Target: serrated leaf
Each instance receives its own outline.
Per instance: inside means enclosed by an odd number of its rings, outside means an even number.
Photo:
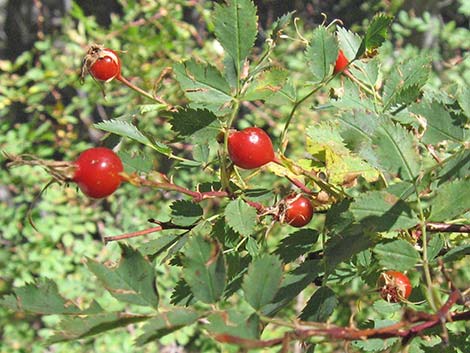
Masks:
[[[378,57],[372,59],[365,62],[361,61],[356,61],[349,69],[354,76],[359,80],[364,82],[366,85],[375,90],[379,79],[379,67],[380,63]]]
[[[338,26],[337,31],[337,36],[341,49],[346,57],[347,58],[354,58],[361,44],[361,37],[355,33],[343,27]]]
[[[443,163],[442,168],[439,172],[439,185],[457,178],[463,178],[470,175],[470,150],[466,149],[456,153],[449,158]]]
[[[432,236],[428,244],[428,252],[427,250],[428,260],[430,262],[435,259],[443,248],[445,244],[445,241],[442,236],[438,233],[436,234],[432,234]]]
[[[226,267],[221,248],[219,243],[215,241],[209,242],[199,235],[195,235],[187,241],[184,251],[183,266],[183,278],[189,286],[195,298],[205,303],[215,303],[221,296],[225,288],[226,274]]]
[[[346,184],[350,183],[360,175],[369,181],[373,181],[377,179],[379,175],[377,170],[355,155],[346,147],[338,130],[329,124],[323,123],[318,124],[307,129],[307,151],[313,156],[314,160],[322,162],[323,166],[319,164],[317,168],[326,172],[329,182],[336,184]]]
[[[467,122],[470,118],[470,88],[467,84],[467,86],[462,87],[460,92],[457,98],[457,100],[464,113],[467,117]]]
[[[64,298],[60,294],[56,283],[49,279],[44,279],[35,284],[26,284],[25,286],[14,289],[14,294],[4,296],[0,298],[0,305],[11,310],[18,312],[27,312],[46,315],[58,314],[67,315],[82,315],[90,313],[98,313],[104,311],[95,301],[88,309],[82,310],[76,304],[71,301]]]
[[[372,250],[378,259],[381,266],[399,271],[411,270],[420,259],[420,254],[411,244],[404,240],[400,239],[385,243],[379,244]]]
[[[154,257],[159,255],[165,251],[181,237],[179,235],[171,234],[163,234],[157,238],[144,243],[138,247],[138,251],[144,256],[150,256]]]
[[[374,338],[370,339],[362,340],[357,340],[352,342],[353,347],[359,348],[366,352],[382,352],[396,343],[400,339],[396,338],[390,338],[386,339],[378,338]],[[374,320],[374,328],[376,329],[394,325],[398,322],[390,320]]]
[[[104,313],[86,317],[80,317],[68,318],[60,322],[58,331],[54,335],[47,339],[47,343],[50,344],[84,338],[117,328],[140,322],[148,319],[151,316],[139,315],[135,315],[123,313]]]
[[[213,14],[215,30],[215,34],[217,39],[230,57],[232,58],[238,78],[241,73],[241,68],[245,59],[253,46],[257,33],[257,21],[256,8],[251,0],[227,0],[226,5],[215,4]]]
[[[461,259],[465,256],[466,256],[470,255],[470,244],[463,244],[461,245],[453,248],[445,254],[442,258],[444,262],[450,262],[457,261]]]
[[[193,302],[194,301],[194,297],[192,293],[191,289],[188,284],[183,280],[185,279],[180,279],[174,288],[170,298],[170,303],[174,305],[182,305],[187,306]]]
[[[242,98],[245,100],[253,101],[256,100],[263,100],[267,99],[271,96],[277,92],[281,90],[288,77],[288,71],[280,69],[272,69],[264,72],[256,77],[254,81],[250,83],[247,90],[245,94]]]
[[[256,224],[257,212],[255,208],[250,206],[241,199],[239,198],[232,201],[226,206],[224,214],[227,224],[234,230],[242,235],[247,236],[252,234],[254,230]]]
[[[377,161],[382,169],[390,173],[395,176],[399,176],[402,180],[411,181],[415,179],[419,174],[421,162],[420,157],[415,146],[417,142],[414,136],[399,125],[395,125],[388,123],[382,125],[376,130],[372,140],[374,145],[373,148],[374,152],[377,157]]]
[[[120,262],[115,267],[109,267],[88,258],[87,266],[110,293],[113,296],[120,301],[143,306],[149,306],[157,309],[159,298],[156,283],[156,274],[153,265],[144,258],[140,252],[127,245],[120,243],[121,251],[122,252]]]
[[[265,255],[255,259],[249,266],[248,271],[244,278],[242,286],[246,300],[255,310],[259,310],[273,299],[279,288],[282,277],[282,265],[280,259],[274,255]]]
[[[171,114],[171,118],[170,122],[173,131],[183,136],[189,136],[203,129],[209,128],[216,129],[218,134],[218,130],[212,123],[217,120],[217,118],[214,113],[207,110],[183,109],[178,111]]]
[[[460,126],[451,116],[442,104],[435,102],[421,102],[412,106],[410,110],[413,113],[421,116],[426,119],[426,128],[421,141],[426,144],[435,144],[447,140],[458,142],[463,142],[465,139],[463,126]]]
[[[123,164],[126,173],[130,174],[134,172],[142,172],[146,173],[150,172],[153,168],[153,161],[149,159],[144,155],[136,154],[136,155],[123,151],[119,151],[118,154]]]
[[[416,98],[410,99],[409,95],[412,94],[417,95],[419,91],[424,85],[428,78],[430,70],[429,63],[429,59],[425,57],[416,57],[403,63],[397,63],[392,70],[389,76],[384,81],[384,88],[383,97],[384,111],[396,105],[409,103]]]
[[[444,221],[449,221],[454,219],[470,210],[470,179],[460,180],[441,185],[436,195],[431,201],[431,213],[428,220],[437,222]]]
[[[291,262],[297,259],[298,257],[307,253],[317,241],[319,236],[319,232],[315,230],[309,229],[303,229],[295,232],[291,234],[287,237],[281,240],[275,252],[275,254],[279,255],[283,262],[286,263]]]
[[[316,81],[321,82],[328,76],[329,76],[332,70],[332,66],[335,62],[338,56],[338,45],[334,36],[323,26],[320,26],[314,30],[313,37],[306,50],[306,57],[309,68]]]
[[[272,25],[269,36],[273,42],[276,42],[280,37],[284,29],[286,29],[288,26],[292,21],[293,16],[295,12],[293,11],[285,14],[278,18]]]
[[[192,310],[183,308],[175,308],[170,311],[160,313],[159,315],[147,321],[147,323],[142,327],[143,333],[136,340],[136,345],[141,346],[152,341],[154,341],[164,336],[180,329],[191,325],[196,322],[200,315],[196,312]]]
[[[392,303],[381,299],[374,302],[372,306],[375,311],[380,314],[392,314],[397,312],[401,310],[401,305],[398,303]]]
[[[192,59],[181,63],[175,63],[173,67],[178,82],[190,101],[196,103],[201,107],[209,110],[215,113],[232,100],[229,84],[218,70],[209,64],[197,62],[196,60]]]
[[[215,312],[207,318],[209,323],[203,327],[212,334],[211,335],[225,343],[229,343],[230,342],[235,343],[237,339],[255,339],[259,338],[259,328],[260,322],[259,318],[255,313],[249,316],[239,310],[229,309],[223,312]]]
[[[323,286],[318,289],[310,298],[305,307],[304,307],[300,316],[300,319],[306,321],[321,322],[325,322],[330,316],[337,305],[338,301],[335,294],[329,287]]]
[[[370,231],[377,232],[382,232],[405,229],[409,229],[419,223],[418,217],[408,204],[394,195],[384,191],[370,191],[358,198],[351,204],[350,209],[356,221],[359,222]]]
[[[336,107],[345,110],[353,110],[373,111],[374,107],[370,99],[365,99],[359,88],[357,85],[350,81],[346,81],[344,85],[344,92],[342,96],[337,100],[332,101],[331,104]]]
[[[352,224],[342,229],[340,233],[335,234],[326,242],[325,251],[325,259],[327,272],[332,273],[336,266],[342,262],[351,260],[355,254],[367,249],[373,245],[373,242],[370,235],[366,233],[363,227],[358,224]]]
[[[189,226],[195,223],[201,218],[203,214],[203,210],[200,205],[187,200],[177,200],[172,203],[171,208],[171,218],[173,223],[180,226]]]
[[[286,84],[279,91],[275,93],[267,99],[267,103],[275,105],[282,106],[288,104],[293,104],[297,101],[298,97],[297,90],[295,86],[292,82],[291,80],[288,80]]]
[[[266,305],[262,308],[262,313],[268,316],[272,316],[281,309],[287,305],[303,290],[312,283],[315,279],[324,269],[324,268],[320,260],[306,260],[297,267],[285,274],[281,283],[281,285],[276,295],[270,304]]]
[[[115,134],[120,136],[129,138],[149,147],[153,149],[162,154],[167,155],[171,154],[171,149],[164,144],[151,138],[138,129],[136,126],[126,121],[120,120],[108,120],[103,122],[97,123],[93,125],[95,128]]]
[[[349,209],[352,199],[345,199],[333,204],[326,214],[325,225],[325,229],[330,233],[335,235],[340,233],[347,228],[354,222],[354,218],[352,213]]]
[[[356,54],[355,57],[358,58],[364,54],[368,50],[372,50],[380,47],[385,40],[387,36],[387,30],[393,20],[393,18],[384,14],[378,14],[374,16],[374,17],[368,27],[366,33]]]

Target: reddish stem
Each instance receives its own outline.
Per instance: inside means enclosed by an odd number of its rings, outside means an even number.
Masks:
[[[109,241],[115,241],[132,238],[148,234],[155,232],[158,232],[164,229],[162,226],[158,226],[147,229],[130,233],[122,234],[121,235],[104,237],[104,241],[106,245]]]

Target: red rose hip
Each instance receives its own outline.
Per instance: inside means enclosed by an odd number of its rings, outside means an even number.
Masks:
[[[103,198],[112,194],[120,185],[122,180],[120,174],[123,170],[123,166],[120,157],[110,149],[103,147],[92,148],[82,152],[74,164],[76,168],[72,179],[84,194],[92,198]]]
[[[244,169],[254,169],[262,166],[274,160],[274,152],[271,140],[268,134],[260,128],[254,127],[250,127],[239,131],[231,132],[228,138],[228,151],[231,161],[237,166]]]
[[[389,270],[381,274],[378,283],[380,294],[383,299],[394,303],[405,300],[411,295],[412,287],[409,278],[401,272],[392,270]]]
[[[341,72],[345,70],[348,64],[348,60],[345,56],[342,50],[339,50],[338,56],[335,64],[334,71],[335,74]]]
[[[283,221],[295,227],[302,227],[308,224],[311,220],[313,216],[313,207],[310,199],[305,196],[301,195],[297,195],[293,196],[289,196],[284,200],[285,204],[285,209],[283,217]]]
[[[82,79],[84,74],[83,70],[85,69],[97,80],[101,81],[108,82],[120,76],[121,70],[121,64],[120,60],[118,56],[113,50],[105,48],[101,46],[97,45],[92,45],[88,51],[83,63],[82,74]]]

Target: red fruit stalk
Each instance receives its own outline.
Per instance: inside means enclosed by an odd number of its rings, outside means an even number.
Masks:
[[[228,150],[229,156],[233,163],[237,166],[244,169],[254,169],[262,166],[274,160],[275,156],[271,140],[268,134],[260,128],[254,127],[250,127],[243,130],[230,133],[228,140]]]

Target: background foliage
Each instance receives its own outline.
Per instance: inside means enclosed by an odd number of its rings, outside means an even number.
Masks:
[[[28,13],[24,2],[9,1],[5,8],[20,6],[17,16],[29,14],[34,25],[22,37],[28,50],[21,52],[12,45],[12,13],[5,11],[5,40],[0,68],[0,149],[15,153],[32,153],[46,159],[72,160],[85,148],[98,144],[106,135],[92,125],[110,119],[145,115],[139,126],[160,141],[172,141],[171,146],[176,153],[202,161],[209,160],[216,147],[210,144],[191,151],[175,137],[175,129],[183,135],[185,126],[178,126],[178,116],[170,123],[158,114],[161,108],[113,82],[106,86],[106,99],[100,88],[91,78],[80,86],[78,78],[82,57],[89,43],[97,42],[122,51],[124,73],[150,92],[164,68],[174,67],[175,75],[166,75],[157,92],[175,105],[185,105],[189,99],[210,110],[203,96],[183,96],[186,71],[192,62],[173,65],[184,59],[203,60],[223,68],[220,43],[216,42],[217,24],[211,15],[212,3],[201,1],[118,2],[113,7],[90,9],[86,2],[74,2],[70,8],[64,7],[58,23],[38,22],[34,6]],[[248,261],[228,253],[225,272],[217,261],[210,267],[204,266],[212,251],[202,239],[194,236],[183,249],[183,269],[157,260],[158,291],[150,297],[113,297],[102,282],[111,275],[101,263],[119,261],[122,251],[133,265],[139,264],[140,273],[150,270],[140,256],[164,251],[177,234],[168,234],[167,245],[159,238],[148,237],[148,244],[138,239],[129,241],[141,251],[114,243],[103,246],[102,236],[130,232],[148,227],[147,219],[175,220],[179,209],[186,215],[188,205],[173,202],[177,194],[124,185],[111,197],[100,202],[87,199],[73,187],[52,186],[35,202],[32,217],[39,231],[35,231],[27,221],[28,208],[49,178],[42,169],[26,167],[5,170],[3,160],[0,182],[1,213],[0,294],[8,294],[28,283],[40,279],[41,289],[53,297],[57,292],[83,308],[95,302],[110,312],[123,311],[131,303],[133,313],[142,317],[125,317],[126,328],[100,336],[54,345],[54,352],[154,351],[182,347],[189,351],[214,352],[222,350],[218,343],[198,333],[190,324],[198,320],[198,314],[188,309],[173,312],[170,321],[186,327],[156,342],[154,338],[164,327],[159,318],[150,319],[144,328],[137,324],[152,312],[148,308],[135,306],[144,303],[190,302],[194,300],[180,279],[184,278],[198,301],[211,304],[231,288],[215,288],[202,292],[189,271],[200,268],[208,279],[223,276],[240,285],[242,277],[232,277],[230,262]],[[360,2],[346,0],[328,6],[321,2],[259,2],[260,34],[253,52],[258,56],[274,20],[285,12],[298,8],[299,30],[310,40],[319,33],[311,31],[322,22],[321,11],[327,13],[329,20],[341,18],[346,27],[363,34],[376,12],[381,10],[395,16],[388,39],[381,47],[378,56],[383,74],[393,73],[398,62],[415,70],[417,62],[430,63],[432,70],[409,85],[415,87],[428,78],[422,89],[430,104],[409,106],[416,114],[423,111],[434,119],[433,126],[438,126],[441,119],[463,109],[468,123],[468,89],[470,73],[468,18],[470,11],[465,1],[441,2],[366,1]],[[309,287],[291,304],[281,310],[286,317],[298,315],[304,320],[333,322],[346,326],[351,315],[366,325],[383,325],[396,318],[401,307],[375,301],[372,289],[380,268],[403,266],[403,270],[411,269],[418,260],[412,246],[402,239],[384,243],[341,265],[344,239],[339,239],[324,250],[334,252],[327,265],[332,272],[327,286]],[[245,300],[233,299],[238,311],[229,311],[232,322],[241,322],[252,308],[267,314],[277,312],[275,290],[263,292],[263,288],[278,288],[281,284],[281,261],[294,267],[297,256],[321,249],[310,232],[277,227],[263,246],[274,254],[260,256],[247,267],[242,289]],[[349,157],[340,140],[355,144],[358,136],[339,136],[327,122],[337,113],[329,105],[331,93],[354,90],[345,81],[337,79],[313,97],[313,103],[303,105],[297,113],[291,130],[288,154],[293,159],[306,156],[303,135],[307,135],[307,151],[312,155],[332,145],[331,156],[341,156],[340,161],[332,159],[326,170],[339,183],[345,182],[344,175],[333,175]],[[0,352],[42,352],[46,349],[41,343],[52,336],[60,318],[55,315],[23,314],[0,307]],[[263,99],[262,81],[260,90],[251,92],[253,101],[240,106],[239,128],[255,125],[265,128],[279,145],[282,137],[280,124],[290,112],[289,97],[291,84],[285,85],[286,100],[274,99],[259,107],[256,99]],[[445,221],[457,215],[468,223],[466,200],[459,199],[468,170],[468,149],[454,156],[460,175],[454,175],[452,163],[439,172],[442,181],[455,177],[455,182],[445,184],[435,204],[462,205],[463,209],[433,207],[430,220]],[[137,169],[170,172],[178,183],[193,188],[199,183],[213,181],[209,174],[198,173],[186,166],[175,170],[171,161],[160,154],[129,139],[123,139],[121,150],[142,155]],[[324,72],[305,64],[302,42],[284,38],[272,54],[272,61],[288,70],[290,82],[302,81],[305,76],[320,80]],[[450,258],[456,285],[466,286],[470,281],[468,255],[468,236],[453,233],[450,237],[439,235],[431,239],[429,259],[433,259],[448,243],[462,252]],[[371,172],[354,191],[357,197],[352,205],[338,204],[337,209],[348,209],[356,219],[373,228],[386,220],[362,219],[363,206],[383,199],[384,189],[372,182],[377,177]],[[238,240],[233,230],[242,234],[251,232],[249,223],[230,223],[241,206],[232,201],[224,211],[230,229],[217,222],[223,243],[236,247]],[[389,108],[415,100],[414,91],[396,82],[389,82],[383,96]],[[282,279],[283,283],[309,283],[318,277],[318,259],[312,258]],[[382,167],[407,181],[417,173],[419,162],[406,159]],[[396,227],[387,223],[388,237],[395,238],[392,231],[416,225],[417,215],[400,204],[399,218],[392,217]],[[274,174],[265,173],[256,180],[261,185],[272,186],[275,192],[286,193],[289,186]],[[347,228],[353,236],[355,230],[333,212],[325,219],[338,233]],[[370,341],[354,343],[354,349],[377,352],[383,342]],[[251,319],[236,330],[241,336],[251,338],[257,323]],[[244,248],[250,256],[257,257],[260,244],[248,236]],[[332,103],[335,109],[349,109],[354,103],[352,94]],[[319,238],[325,216],[319,213],[309,226]],[[436,129],[423,138],[428,145],[441,141],[442,129]],[[413,156],[413,143],[405,132],[399,130],[405,148]],[[348,146],[366,160],[369,152],[364,145]],[[462,325],[450,333],[455,341],[465,340]],[[341,350],[334,344],[323,344],[314,351],[329,352]],[[387,144],[386,136],[397,132],[382,126],[380,143]],[[446,134],[463,141],[462,129],[449,129]],[[407,192],[406,185],[401,184],[389,193],[400,196]],[[253,195],[253,200],[270,202],[274,194]],[[222,319],[215,314],[211,319],[214,333]],[[280,328],[271,328],[264,338],[279,336]],[[115,319],[110,313],[97,318],[104,324]],[[287,82],[287,74],[271,72],[281,82]],[[371,129],[378,126],[374,116],[366,118]],[[132,344],[136,336],[139,343],[153,342],[137,349]],[[293,38],[296,34],[291,24],[284,33]],[[189,252],[197,250],[204,261],[187,263],[199,257]],[[126,270],[126,262],[121,262],[114,275]],[[118,138],[109,136],[103,143],[114,145]],[[342,115],[345,124],[354,124],[352,116]],[[451,154],[453,145],[445,145],[441,152]],[[406,116],[397,114],[397,121],[407,125]],[[44,2],[42,10],[45,15],[53,7]],[[359,250],[368,246],[367,239],[357,244]],[[429,156],[423,160],[423,169],[433,161]],[[299,86],[298,97],[311,88]],[[411,271],[410,276],[416,285],[419,275]],[[455,107],[451,97],[463,97]],[[256,288],[261,279],[268,281],[264,287]],[[373,303],[372,307],[362,309],[360,303]],[[378,203],[380,212],[387,211],[386,205]],[[423,296],[419,294],[410,300],[418,302]],[[45,278],[54,278],[57,288]],[[365,284],[372,290],[364,295]],[[182,288],[173,292],[175,282]],[[404,252],[390,256],[398,248]],[[314,130],[309,126],[321,120]],[[195,233],[204,233],[203,225]]]

